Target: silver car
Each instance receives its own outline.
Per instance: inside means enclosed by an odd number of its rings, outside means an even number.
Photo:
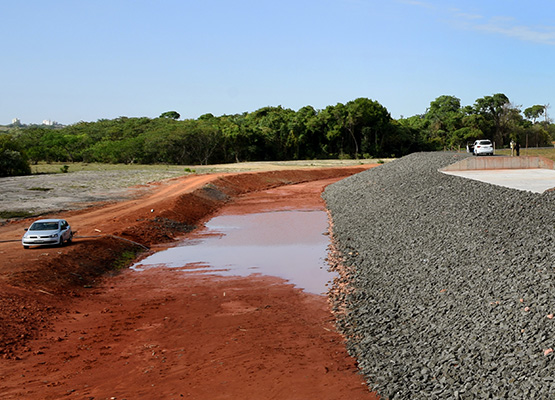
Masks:
[[[22,238],[22,244],[25,249],[29,249],[29,246],[54,245],[62,246],[65,242],[70,243],[73,237],[73,232],[68,222],[62,219],[42,219],[34,222],[26,231]]]

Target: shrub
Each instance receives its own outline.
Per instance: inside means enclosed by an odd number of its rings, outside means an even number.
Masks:
[[[21,152],[18,146],[12,138],[11,136],[5,134],[0,136],[0,177],[23,175],[31,174],[31,169],[26,156]]]

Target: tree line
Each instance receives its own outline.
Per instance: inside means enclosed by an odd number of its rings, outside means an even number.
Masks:
[[[526,138],[533,145],[548,145],[555,136],[555,130],[547,115],[547,106],[536,105],[522,111],[502,93],[478,99],[473,106],[461,107],[459,99],[453,96],[441,96],[431,102],[425,114],[394,120],[385,107],[373,100],[362,98],[317,110],[308,105],[296,111],[279,106],[262,108],[250,113],[216,116],[207,113],[196,119],[179,120],[180,116],[176,111],[168,111],[155,118],[138,118],[120,117],[112,120],[102,119],[95,122],[82,122],[62,127],[32,126],[13,126],[0,136],[0,176],[23,174],[29,173],[28,163],[47,162],[85,162],[195,165],[247,161],[267,161],[311,159],[399,157],[413,152],[455,148],[475,139],[490,138],[501,148],[512,139],[524,144]]]
[[[459,99],[454,96],[441,96],[432,101],[426,113],[399,120],[399,123],[423,133],[425,141],[435,148],[446,148],[453,149],[478,139],[489,139],[495,142],[498,148],[506,147],[513,140],[522,146],[537,147],[550,145],[555,138],[555,127],[548,116],[549,105],[534,105],[521,111],[521,106],[513,104],[505,94],[499,93],[477,99],[474,104],[462,107]]]

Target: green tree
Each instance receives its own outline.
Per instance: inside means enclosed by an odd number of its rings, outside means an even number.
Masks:
[[[203,121],[209,121],[215,119],[213,118],[217,118],[211,113],[207,113],[198,117],[198,120]]]
[[[546,110],[546,106],[542,105],[535,105],[525,109],[524,112],[525,117],[531,120],[535,124],[537,119],[544,114]]]
[[[161,118],[167,118],[177,120],[180,118],[180,114],[178,112],[174,111],[168,111],[163,113],[158,117]]]
[[[222,145],[222,154],[225,162],[236,162],[257,160],[259,155],[259,148],[263,147],[263,140],[256,133],[254,127],[250,125],[247,113],[232,115],[224,115],[218,119],[218,129],[221,131],[223,140]]]
[[[30,127],[22,130],[17,130],[14,135],[14,140],[16,140],[18,144],[28,157],[31,162],[35,164],[42,160],[45,160],[49,157],[50,149],[44,146],[42,139],[45,134],[50,131],[42,127]]]
[[[458,137],[453,133],[462,127],[462,122],[463,114],[460,103],[460,99],[454,96],[446,95],[442,95],[431,102],[425,117],[428,123],[428,139],[435,142],[442,147],[459,146]]]
[[[31,170],[27,158],[11,135],[5,134],[0,134],[0,177],[23,175],[31,174]]]
[[[275,107],[264,107],[247,116],[247,120],[248,126],[252,129],[254,134],[262,140],[263,147],[260,155],[262,160],[283,160],[290,159],[292,155],[294,147],[294,139],[289,127],[289,123],[295,113],[290,109],[286,109],[281,106]]]
[[[486,96],[475,101],[474,108],[475,112],[484,116],[486,120],[491,122],[492,131],[488,132],[492,135],[492,139],[500,146],[507,141],[508,127],[511,115],[514,115],[509,99],[505,94],[498,93],[491,96]]]
[[[347,116],[345,126],[354,142],[354,157],[358,158],[360,150],[365,153],[375,156],[380,155],[384,155],[384,146],[388,135],[394,132],[390,127],[391,117],[387,109],[377,102],[366,98],[359,98],[346,104]]]
[[[383,150],[382,155],[388,156],[392,155],[399,157],[418,151],[429,151],[434,150],[426,140],[423,134],[423,131],[406,125],[397,121],[392,121],[389,130],[391,131],[386,137],[383,144]]]
[[[350,154],[348,143],[345,143],[345,125],[347,113],[345,107],[342,103],[338,103],[334,106],[328,106],[318,114],[318,124],[323,136],[324,144],[322,147],[324,154],[331,158],[340,157]]]
[[[315,129],[317,125],[315,123],[317,116],[317,111],[311,106],[305,106],[298,110],[289,121],[289,128],[293,149],[293,159],[315,158],[320,152],[320,141],[318,138],[318,133]]]

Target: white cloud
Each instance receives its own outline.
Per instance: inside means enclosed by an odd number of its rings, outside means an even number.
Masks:
[[[450,10],[452,14],[453,14],[457,17],[467,21],[480,20],[484,18],[483,15],[467,13],[457,8],[454,8]]]
[[[409,0],[397,0],[399,3],[428,9],[435,10],[439,17],[447,17],[462,29],[477,31],[494,34],[529,42],[550,45],[555,45],[555,25],[551,26],[536,26],[519,23],[518,17],[504,16],[492,16],[490,17],[476,13],[468,12],[459,8],[437,6],[431,1]]]
[[[555,27],[538,27],[522,25],[517,24],[514,18],[500,17],[493,17],[490,20],[483,24],[477,24],[471,25],[471,28],[475,30],[498,34],[524,41],[550,45],[555,45]]]

